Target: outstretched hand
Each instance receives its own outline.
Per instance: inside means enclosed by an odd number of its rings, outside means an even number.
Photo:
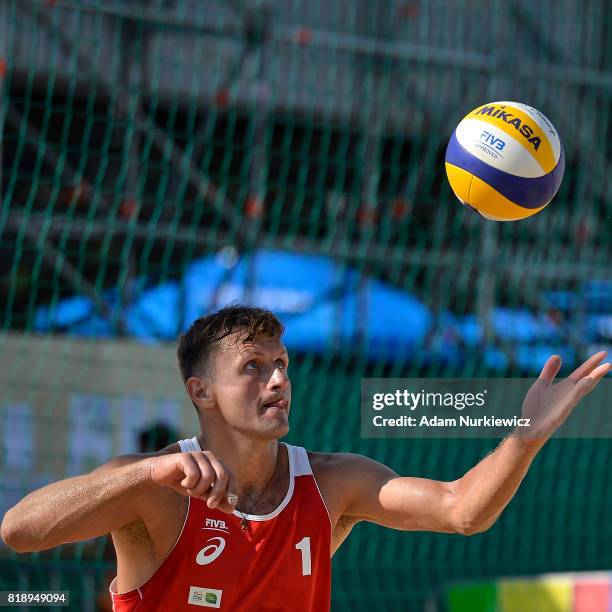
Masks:
[[[560,427],[581,399],[595,388],[600,381],[612,368],[611,363],[601,363],[607,354],[604,350],[593,355],[566,378],[553,385],[555,377],[561,368],[561,358],[556,355],[551,356],[544,365],[539,377],[527,393],[522,408],[522,416],[531,420],[531,426],[517,435],[522,438],[532,440],[546,440]]]

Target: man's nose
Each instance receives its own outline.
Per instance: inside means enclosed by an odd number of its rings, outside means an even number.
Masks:
[[[277,367],[274,370],[269,380],[269,386],[274,389],[287,387],[289,383],[289,379],[285,371]]]

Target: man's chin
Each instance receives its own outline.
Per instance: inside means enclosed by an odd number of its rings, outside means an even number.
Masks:
[[[265,432],[261,432],[269,439],[279,439],[287,435],[290,428],[288,422],[283,423],[279,423],[274,426],[269,428]]]
[[[254,427],[244,428],[240,428],[243,434],[244,434],[255,439],[271,441],[282,438],[288,434],[290,428],[287,421],[283,422],[276,421],[276,422],[269,421],[265,423],[259,423]]]
[[[280,425],[277,427],[271,432],[270,432],[272,436],[276,439],[282,438],[282,437],[286,436],[289,432],[290,428],[288,423],[284,423],[286,424]]]

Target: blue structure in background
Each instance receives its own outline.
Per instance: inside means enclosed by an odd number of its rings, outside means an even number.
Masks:
[[[209,312],[235,301],[269,308],[283,320],[287,328],[284,340],[288,347],[297,350],[319,352],[357,346],[373,357],[383,351],[411,350],[422,343],[432,323],[432,317],[427,308],[413,296],[391,288],[373,279],[363,279],[355,270],[344,268],[329,258],[317,256],[304,256],[285,252],[261,250],[251,255],[241,258],[235,266],[222,271],[216,258],[209,258],[196,262],[189,267],[184,277],[185,303],[185,320],[187,324],[203,313]]]
[[[285,343],[291,350],[312,353],[344,352],[364,354],[371,360],[395,362],[399,354],[406,354],[406,363],[412,360],[416,350],[421,360],[437,359],[445,363],[462,363],[467,352],[482,348],[485,362],[493,369],[504,369],[509,365],[508,352],[497,347],[483,346],[484,333],[475,315],[457,316],[447,312],[441,313],[434,328],[434,317],[423,303],[413,296],[337,263],[331,258],[268,250],[261,250],[240,257],[234,252],[225,252],[191,262],[181,279],[146,287],[146,279],[139,279],[130,292],[138,297],[126,307],[122,307],[118,290],[104,292],[105,301],[121,316],[124,332],[144,342],[171,341],[196,318],[233,302],[262,306],[271,309],[286,325]],[[559,326],[548,317],[524,310],[494,308],[491,315],[492,330],[500,343],[512,347],[514,363],[527,370],[539,368],[547,356],[555,352],[570,362],[577,358],[573,350],[565,345]],[[77,296],[62,300],[55,305],[37,309],[34,328],[39,331],[60,330],[73,335],[100,337],[117,336],[116,325],[100,316],[89,298]],[[611,337],[612,316],[602,309],[585,319],[584,334],[596,341]],[[599,282],[585,289],[585,298],[596,312],[602,304],[610,304],[612,284]],[[554,306],[559,302],[570,311],[580,296],[565,291],[546,296]]]
[[[319,352],[357,346],[373,356],[403,350],[412,350],[422,343],[432,323],[432,316],[424,305],[413,296],[389,287],[374,279],[364,279],[354,270],[344,268],[328,258],[262,250],[241,258],[231,265],[214,256],[194,261],[186,270],[181,282],[167,282],[141,291],[139,297],[123,311],[127,334],[145,341],[155,341],[174,338],[196,318],[233,302],[238,302],[270,308],[286,325],[285,343],[292,349]],[[71,334],[104,337],[115,336],[112,324],[96,314],[93,302],[87,297],[73,297],[62,300],[55,306],[39,308],[35,320],[35,329],[40,332],[59,328]],[[115,290],[103,294],[109,304],[119,306]]]

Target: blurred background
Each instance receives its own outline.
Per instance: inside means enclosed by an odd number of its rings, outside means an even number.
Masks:
[[[174,355],[176,337],[197,317],[233,301],[269,307],[286,323],[294,392],[290,441],[314,450],[361,452],[406,474],[452,481],[497,445],[495,440],[369,440],[359,438],[359,393],[361,377],[534,377],[552,352],[564,357],[564,374],[594,350],[612,346],[612,186],[612,10],[607,0],[413,0],[226,0],[3,0],[0,4],[0,310],[0,514],[34,488],[63,477],[88,471],[115,455],[150,448],[197,433],[197,420],[184,394]],[[490,532],[470,537],[394,532],[362,523],[333,559],[333,610],[404,610],[597,612],[609,609],[612,554],[611,440],[552,440],[541,453],[512,503]],[[565,143],[566,175],[556,200],[535,217],[515,223],[494,223],[461,206],[449,189],[444,170],[445,146],[457,122],[473,108],[492,100],[516,100],[535,106],[552,120]],[[70,589],[73,610],[94,611],[110,607],[104,590],[114,571],[112,548],[102,539],[19,556],[0,544],[0,589]]]

